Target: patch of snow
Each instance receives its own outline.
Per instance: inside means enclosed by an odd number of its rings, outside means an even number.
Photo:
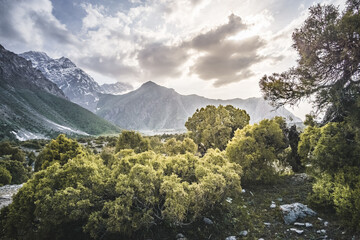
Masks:
[[[46,136],[39,133],[33,133],[28,131],[24,129],[22,129],[15,131],[11,131],[12,134],[20,141],[24,141],[32,139],[49,139]]]
[[[44,119],[48,122],[53,125],[59,130],[61,131],[65,131],[78,134],[82,135],[89,136],[89,134],[80,130],[73,129],[69,127],[64,126],[51,121],[47,119]]]

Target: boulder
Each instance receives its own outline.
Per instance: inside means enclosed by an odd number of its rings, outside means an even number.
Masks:
[[[299,203],[294,203],[290,204],[280,205],[280,208],[283,213],[284,221],[287,224],[291,224],[295,222],[298,218],[302,218],[308,216],[315,216],[317,213],[303,204]]]

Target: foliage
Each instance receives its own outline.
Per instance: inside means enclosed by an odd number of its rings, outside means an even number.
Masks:
[[[25,162],[25,153],[20,149],[16,147],[12,147],[9,142],[1,142],[0,145],[0,156],[9,155],[9,159],[21,162]]]
[[[232,162],[236,162],[242,166],[244,174],[242,180],[245,184],[254,183],[271,183],[275,181],[280,172],[275,166],[280,163],[284,164],[284,160],[281,155],[287,146],[282,129],[281,129],[279,124],[280,120],[276,118],[269,120],[263,120],[257,124],[249,125],[242,129],[237,130],[233,139],[229,143],[226,149],[227,155]]]
[[[42,151],[38,156],[35,165],[35,172],[46,168],[57,161],[60,165],[64,165],[68,160],[73,158],[79,155],[84,155],[85,153],[80,145],[74,140],[66,138],[64,134],[60,134],[56,139],[51,141]]]
[[[192,115],[185,124],[188,131],[190,131],[190,136],[199,147],[199,151],[205,153],[207,149],[212,148],[217,148],[221,150],[225,149],[228,142],[234,135],[235,130],[240,129],[246,126],[249,122],[250,118],[246,111],[235,108],[231,105],[215,107],[215,106],[210,105],[205,108],[198,110]]]
[[[9,171],[12,177],[11,180],[11,184],[19,184],[27,181],[29,177],[29,171],[24,166],[22,162],[11,160],[0,160],[0,167],[2,167]]]
[[[172,139],[167,140],[164,145],[164,152],[169,155],[185,154],[187,152],[194,154],[196,153],[198,148],[197,146],[191,138],[184,138],[184,140],[182,141],[178,141],[174,138],[170,138]]]
[[[119,136],[116,146],[115,152],[118,152],[123,149],[132,149],[137,153],[139,153],[150,150],[150,145],[149,140],[142,137],[138,132],[132,131],[128,131],[124,130]]]
[[[260,84],[261,89],[266,98],[272,101],[275,105],[280,106],[287,104],[297,104],[301,99],[314,97],[312,101],[318,110],[322,110],[329,109],[324,121],[342,121],[345,116],[351,115],[352,109],[358,98],[360,91],[359,79],[360,69],[360,56],[359,52],[360,44],[360,25],[359,2],[356,0],[348,0],[346,4],[346,9],[342,14],[334,5],[316,5],[310,8],[310,14],[301,28],[296,30],[293,34],[294,47],[299,54],[298,66],[292,68],[287,71],[280,74],[276,73],[270,76],[265,76],[261,79]]]
[[[102,203],[100,196],[105,195],[106,184],[105,182],[108,171],[104,166],[98,157],[78,155],[77,157],[70,160],[62,166],[57,161],[46,169],[35,174],[19,191],[14,198],[6,213],[6,210],[1,212],[1,218],[5,219],[3,229],[6,236],[16,239],[19,235],[24,239],[82,239],[86,237],[82,230],[82,226],[86,223],[90,213]]]
[[[329,123],[322,127],[309,126],[301,136],[299,147],[299,151],[304,161],[311,166],[311,172],[317,181],[313,186],[313,193],[310,199],[317,205],[334,207],[339,216],[348,221],[352,227],[360,229],[360,223],[359,219],[360,213],[360,190],[359,188],[360,180],[359,176],[360,172],[360,136],[357,128],[348,123],[341,122],[339,123]]]
[[[0,186],[8,184],[10,184],[10,183],[12,179],[11,173],[4,167],[2,166],[0,166]]]
[[[55,160],[46,168],[38,172],[23,186],[15,197],[12,204],[1,211],[1,225],[0,238],[10,238],[39,239],[72,239],[105,238],[142,239],[148,236],[157,236],[161,233],[169,232],[194,224],[200,229],[204,227],[203,216],[211,216],[218,221],[223,221],[227,223],[226,227],[234,228],[235,214],[239,214],[236,218],[236,231],[240,231],[240,226],[248,224],[241,219],[248,219],[247,215],[242,209],[236,209],[224,201],[228,197],[236,197],[241,191],[240,176],[242,172],[240,165],[229,162],[225,153],[218,150],[209,150],[202,159],[190,153],[167,156],[149,151],[137,154],[131,149],[125,149],[110,157],[111,151],[103,155],[103,159],[98,156],[79,154],[64,161]],[[198,228],[191,228],[191,234],[205,237]],[[70,148],[58,148],[62,156]],[[221,228],[217,228],[218,234],[222,236]],[[216,231],[209,228],[206,233]],[[107,163],[108,167],[103,163],[104,159]],[[71,145],[69,141],[65,139],[66,143]],[[54,140],[59,142],[61,138]],[[50,148],[51,142],[46,148]]]
[[[90,232],[92,237],[97,238],[106,232],[123,235],[137,234],[145,229],[160,230],[161,226],[169,228],[179,226],[196,221],[201,216],[215,207],[221,207],[220,203],[224,201],[225,197],[234,195],[240,192],[240,179],[241,167],[234,163],[230,163],[226,158],[225,154],[219,151],[211,150],[201,159],[191,154],[179,155],[167,157],[151,152],[146,152],[139,154],[129,153],[114,163],[111,180],[115,185],[115,199],[105,203],[101,211],[92,213],[85,229]]]

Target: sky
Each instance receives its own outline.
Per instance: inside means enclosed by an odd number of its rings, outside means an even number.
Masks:
[[[266,74],[285,71],[292,66],[296,65],[297,53],[292,47],[292,32],[301,26],[307,16],[309,7],[318,3],[335,5],[343,8],[345,0],[266,0],[260,1],[246,0],[74,0],[0,0],[0,43],[8,50],[18,53],[32,50],[46,52],[51,58],[67,57],[93,77],[99,83],[125,82],[137,87],[149,80],[173,89],[182,94],[196,94],[210,98],[221,99],[261,97],[258,81]],[[311,110],[311,105],[302,102],[299,106],[287,108],[301,118]]]

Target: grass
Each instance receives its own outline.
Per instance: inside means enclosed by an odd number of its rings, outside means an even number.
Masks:
[[[268,239],[359,239],[360,234],[354,232],[349,229],[346,229],[335,215],[334,211],[330,210],[313,208],[307,200],[307,196],[311,192],[312,180],[308,178],[302,179],[299,174],[291,176],[284,176],[278,183],[271,185],[248,186],[248,188],[244,188],[246,192],[243,195],[246,206],[253,215],[252,218],[254,229],[245,237],[239,237],[239,239],[257,239],[261,238]],[[318,213],[317,216],[307,217],[303,219],[298,219],[297,222],[304,223],[312,223],[313,227],[286,225],[283,220],[282,213],[278,206],[285,204],[289,204],[299,202],[308,206]],[[301,234],[291,231],[290,228],[294,228],[305,231]],[[276,208],[270,208],[272,201],[276,204]],[[319,230],[325,230],[327,233],[318,233]],[[264,223],[271,223],[268,226]],[[325,227],[325,222],[329,223]]]

